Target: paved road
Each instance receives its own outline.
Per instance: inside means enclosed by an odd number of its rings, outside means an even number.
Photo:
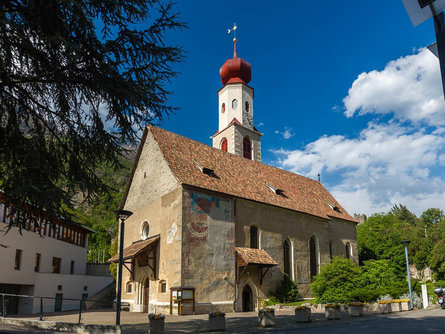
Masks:
[[[313,322],[306,324],[295,324],[290,311],[278,312],[276,319],[277,325],[273,328],[259,328],[256,313],[229,313],[226,318],[226,333],[296,333],[311,334],[315,333],[332,334],[348,334],[389,333],[393,334],[426,333],[436,333],[445,332],[445,310],[439,309],[419,310],[408,312],[403,312],[386,315],[369,315],[362,318],[351,318],[344,314],[342,320],[325,321],[322,313],[313,313]],[[172,316],[168,317],[165,325],[166,333],[205,333],[207,329],[207,316],[202,314],[197,316]],[[147,333],[148,328],[145,314],[128,313],[125,317],[132,318],[127,320],[122,329],[124,334],[130,334]],[[55,333],[48,331],[0,324],[0,333],[12,334],[19,333]],[[96,315],[103,316],[103,312]]]
[[[36,333],[43,334],[62,333],[61,332],[57,332],[44,330],[39,329],[27,328],[5,324],[0,324],[0,333],[3,334],[14,334],[21,333],[26,334],[30,333],[32,334]]]
[[[373,333],[389,333],[393,334],[422,333],[438,333],[445,332],[445,310],[439,309],[422,310],[411,312],[407,312],[396,314],[365,317],[355,321],[341,321],[337,323],[332,321],[314,326],[309,325],[305,328],[291,329],[283,329],[260,331],[263,333],[291,333],[296,332],[305,334],[320,333],[336,334],[345,333],[351,334],[356,333],[364,334]]]

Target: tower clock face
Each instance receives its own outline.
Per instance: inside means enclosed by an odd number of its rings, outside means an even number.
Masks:
[[[232,109],[235,110],[237,109],[238,103],[237,99],[233,99],[232,102]]]

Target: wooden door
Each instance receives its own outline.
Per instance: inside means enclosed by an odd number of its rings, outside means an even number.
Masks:
[[[252,291],[249,285],[246,285],[243,290],[242,295],[242,306],[243,312],[253,311],[252,295]]]

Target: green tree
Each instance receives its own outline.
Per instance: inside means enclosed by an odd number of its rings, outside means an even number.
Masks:
[[[123,144],[134,145],[138,139],[137,132],[148,123],[156,123],[175,110],[167,101],[169,94],[165,86],[176,74],[172,66],[183,59],[183,51],[180,47],[167,45],[165,35],[168,31],[183,28],[171,1],[127,0],[99,1],[65,1],[59,0],[45,1],[35,0],[25,1],[5,0],[0,3],[0,188],[7,196],[7,204],[13,206],[14,224],[20,226],[33,217],[26,210],[27,202],[45,211],[48,218],[61,214],[70,214],[64,208],[73,206],[72,195],[80,192],[86,200],[110,190],[97,173],[100,164],[104,163],[114,171],[120,168],[119,158]]]
[[[387,287],[392,285],[400,280],[397,271],[394,267],[391,261],[387,260],[370,260],[364,262],[362,269],[362,285],[368,287],[372,289],[376,289],[381,290]]]
[[[290,278],[287,274],[284,274],[283,278],[274,293],[271,293],[271,296],[276,298],[277,301],[285,303],[298,301],[301,297],[298,291],[298,287],[296,283],[292,280]]]
[[[361,271],[360,267],[355,263],[348,259],[341,257],[334,257],[331,263],[324,265],[321,269],[320,273],[314,277],[311,287],[313,292],[317,298],[317,303],[345,303],[354,299],[349,295],[352,291],[361,286],[362,282]]]
[[[400,221],[397,216],[391,213],[385,214],[382,213],[373,215],[357,227],[357,238],[360,263],[362,264],[367,260],[390,260],[400,277],[402,277],[405,269],[405,258],[403,245],[401,243],[402,240],[408,238],[411,232],[412,224]]]
[[[435,208],[430,208],[423,212],[420,218],[423,223],[428,226],[432,226],[437,224],[445,218],[444,213],[442,210]]]

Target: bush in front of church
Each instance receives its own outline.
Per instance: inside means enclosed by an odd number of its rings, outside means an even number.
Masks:
[[[295,302],[301,300],[301,297],[298,291],[297,284],[292,280],[290,278],[286,273],[275,291],[270,293],[271,297],[270,296],[270,301],[276,302],[285,303]]]
[[[354,262],[348,259],[341,257],[335,257],[332,262],[323,266],[319,274],[313,277],[313,281],[311,285],[312,291],[315,295],[317,297],[316,302],[325,304],[332,303],[346,303],[354,300],[354,298],[350,295],[353,290],[362,287],[362,272],[359,266]]]

